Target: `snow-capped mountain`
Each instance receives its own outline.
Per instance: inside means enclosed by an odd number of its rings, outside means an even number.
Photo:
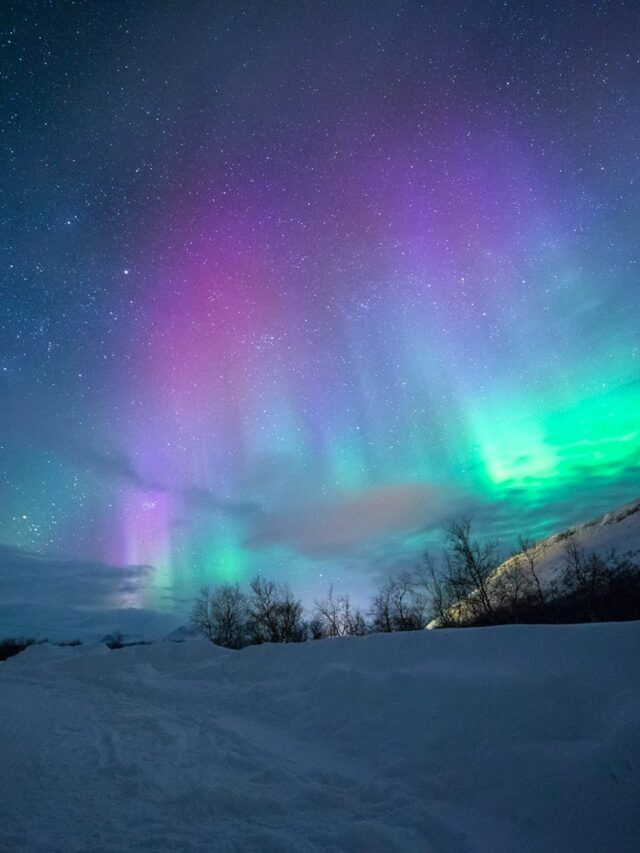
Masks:
[[[569,544],[576,545],[587,553],[594,552],[604,556],[614,551],[618,557],[626,556],[637,561],[640,556],[640,497],[600,517],[575,526],[538,542],[528,552],[535,560],[536,573],[543,584],[547,585],[556,580],[566,565],[566,551]],[[515,555],[500,565],[496,572],[497,577],[508,571],[515,565],[519,555]]]

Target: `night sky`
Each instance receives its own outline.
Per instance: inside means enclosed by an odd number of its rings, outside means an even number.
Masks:
[[[171,609],[206,583],[247,580],[259,570],[311,598],[332,582],[362,596],[388,570],[414,565],[448,518],[472,514],[478,532],[510,546],[519,532],[540,537],[637,497],[640,466],[640,9],[635,2],[400,2],[395,0],[255,2],[24,2],[3,4],[1,49],[0,542],[16,573],[35,559],[93,565],[99,582],[145,564],[144,583],[119,584],[110,604]]]

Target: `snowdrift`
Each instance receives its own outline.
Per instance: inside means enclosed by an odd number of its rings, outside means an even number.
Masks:
[[[0,850],[15,853],[78,853],[82,851],[323,851],[402,852],[527,851],[636,851],[640,833],[640,680],[640,623],[571,626],[520,626],[384,635],[228,651],[197,640],[120,649],[34,647],[0,665]]]

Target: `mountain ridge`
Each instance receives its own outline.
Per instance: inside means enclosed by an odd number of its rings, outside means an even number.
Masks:
[[[568,544],[576,545],[586,552],[594,552],[604,556],[614,550],[619,557],[637,558],[640,554],[640,497],[600,516],[578,524],[536,542],[526,551],[535,561],[535,569],[541,582],[548,586],[556,580],[566,565],[566,549]],[[525,552],[521,551],[502,561],[491,577],[496,579],[511,570],[523,556]]]

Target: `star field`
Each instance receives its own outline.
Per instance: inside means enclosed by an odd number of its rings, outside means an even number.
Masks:
[[[0,543],[52,555],[154,567],[152,596],[139,603],[161,607],[209,582],[246,579],[260,570],[310,595],[335,579],[363,592],[379,573],[415,563],[447,519],[462,512],[473,515],[480,530],[510,546],[519,532],[540,536],[636,497],[640,463],[639,262],[640,22],[637,3],[416,2],[61,2],[10,2],[2,20],[0,366]]]

